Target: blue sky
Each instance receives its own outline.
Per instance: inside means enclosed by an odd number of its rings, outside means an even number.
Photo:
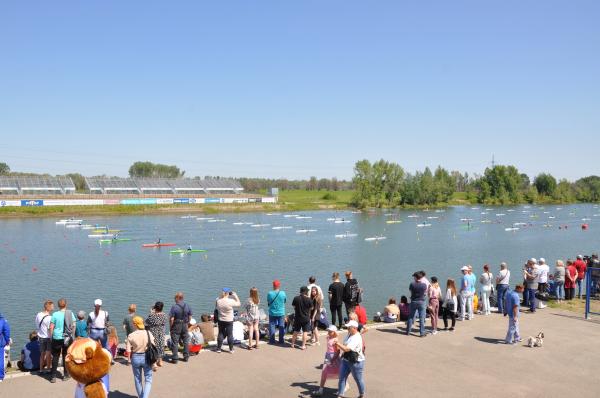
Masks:
[[[599,172],[600,115],[600,2],[596,1],[376,1],[210,1],[84,1],[4,1],[0,6],[0,156],[15,171],[124,175],[135,159],[179,165],[189,176],[219,175],[306,178],[310,176],[350,178],[354,162],[362,158],[394,160],[410,171],[440,164],[447,168],[481,173],[494,155],[499,163],[513,164],[531,176],[545,170],[568,180]]]

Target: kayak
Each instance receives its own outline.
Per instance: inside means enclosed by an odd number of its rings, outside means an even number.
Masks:
[[[57,225],[78,224],[79,224],[83,222],[83,220],[81,219],[62,219],[64,220],[60,220],[55,223]]]
[[[191,253],[206,252],[206,250],[202,249],[194,249],[190,250],[184,249],[177,249],[173,250],[170,250],[170,253],[173,254],[182,254]]]
[[[95,233],[106,233],[106,229],[96,229],[91,232]],[[114,233],[121,232],[121,230],[114,229],[110,229],[109,228],[108,233]]]
[[[400,220],[387,220],[386,223],[389,224],[395,224],[402,223],[402,221]]]
[[[144,244],[141,246],[145,248],[158,247],[172,246],[176,246],[176,244],[174,243],[152,243],[150,244]]]
[[[90,238],[111,238],[115,235],[113,234],[91,234],[87,236]]]
[[[121,242],[130,241],[133,239],[127,238],[118,238],[116,239],[100,239],[99,242],[102,243],[116,243]]]

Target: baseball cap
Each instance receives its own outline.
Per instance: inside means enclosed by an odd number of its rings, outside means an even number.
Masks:
[[[102,306],[103,303],[101,299],[97,299],[94,301],[94,305],[97,306]]]
[[[580,255],[577,255],[577,259],[583,259],[583,257],[580,253]]]
[[[196,325],[197,323],[197,321],[193,318],[192,318],[189,323],[191,324],[189,325]]]
[[[544,258],[540,258],[539,261],[540,264],[545,264],[545,262],[546,262]]]
[[[277,279],[273,281],[273,285],[275,288],[279,288],[281,284],[279,280]]]
[[[466,266],[464,266],[459,270],[463,271],[467,271],[470,269]]]
[[[535,258],[531,258],[529,261],[533,263],[537,263],[537,259]]]
[[[347,328],[351,327],[358,328],[359,325],[358,324],[355,320],[351,320],[346,324],[345,325]]]
[[[330,325],[327,329],[327,331],[335,332],[339,331],[338,330],[336,326],[332,324],[333,325]]]
[[[231,289],[227,287],[224,287],[222,290],[222,291],[227,293],[232,291],[231,290]]]

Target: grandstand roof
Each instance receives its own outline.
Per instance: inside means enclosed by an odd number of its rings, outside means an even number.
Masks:
[[[0,176],[0,187],[14,189],[18,191],[55,191],[59,192],[70,191],[75,191],[75,186],[70,177],[62,176],[55,177],[47,176]]]
[[[86,182],[89,190],[112,191],[129,191],[133,190],[138,191],[196,191],[200,192],[217,191],[232,191],[237,192],[243,190],[240,183],[231,179],[208,179],[204,180],[196,179],[175,179],[147,178],[87,177]]]

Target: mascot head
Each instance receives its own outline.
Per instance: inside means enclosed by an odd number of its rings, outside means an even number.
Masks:
[[[103,349],[100,343],[89,338],[81,338],[75,340],[68,349],[65,361],[69,374],[77,381],[85,386],[84,391],[87,398],[106,398],[106,394],[103,386],[100,380],[109,373],[111,362],[111,355],[107,350]]]

